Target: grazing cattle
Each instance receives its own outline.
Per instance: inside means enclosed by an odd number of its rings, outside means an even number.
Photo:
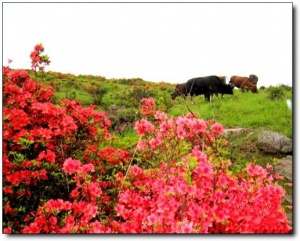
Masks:
[[[214,93],[218,97],[218,93],[225,94],[233,94],[233,89],[229,84],[225,84],[218,76],[209,76],[205,77],[201,77],[195,78],[189,80],[185,83],[177,85],[172,96],[173,101],[177,96],[183,96],[184,98],[188,95],[190,95],[193,103],[193,101],[192,97],[195,95],[204,95],[207,101],[211,101],[211,98]]]
[[[218,76],[219,79],[225,84],[226,84],[226,81],[227,77],[225,76]]]
[[[174,94],[171,94],[173,101],[177,96],[181,96],[185,98],[188,94],[188,92],[186,88],[186,83],[181,83],[183,84],[177,84],[173,93]]]
[[[221,81],[225,84],[226,84],[227,77],[225,76],[218,76]],[[221,94],[222,99],[223,97],[223,95],[225,94]]]
[[[252,74],[250,74],[249,77],[250,82],[254,84],[255,85],[257,85],[258,79],[258,77],[256,75]]]
[[[172,100],[175,100],[176,97],[179,96],[183,97],[185,100],[186,96],[190,95],[190,96],[191,100],[191,101],[194,105],[194,102],[191,94],[190,94],[190,90],[189,92],[187,88],[187,83],[180,83],[182,84],[177,84],[173,93],[172,95],[171,93]],[[205,98],[209,98],[209,96],[205,96]]]
[[[241,89],[243,93],[246,88],[246,90],[250,90],[254,93],[257,93],[257,86],[250,81],[248,77],[232,76],[230,79],[229,84],[233,87],[241,88]]]

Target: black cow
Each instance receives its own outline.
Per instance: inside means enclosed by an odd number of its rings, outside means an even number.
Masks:
[[[172,96],[173,101],[177,96],[181,96],[185,97],[188,95],[190,95],[193,103],[193,101],[192,97],[195,95],[204,95],[207,101],[211,101],[211,98],[214,93],[218,97],[218,93],[225,94],[233,94],[233,89],[230,85],[226,84],[217,76],[213,75],[213,76],[202,77],[194,78],[189,80],[185,83],[177,85]]]
[[[174,94],[171,94],[173,100],[178,96],[184,97],[185,98],[188,94],[189,92],[187,90],[187,86],[186,88],[187,84],[185,83],[180,83],[182,84],[177,84],[173,93]]]

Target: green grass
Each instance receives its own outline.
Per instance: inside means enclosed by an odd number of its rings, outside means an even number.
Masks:
[[[178,116],[190,112],[186,106],[187,104],[191,111],[197,113],[199,117],[206,120],[213,119],[228,128],[238,127],[249,128],[264,128],[268,130],[280,132],[292,139],[292,112],[287,107],[285,99],[271,100],[268,97],[266,90],[261,90],[256,94],[249,92],[242,93],[240,90],[234,90],[234,96],[226,95],[222,98],[217,98],[214,96],[212,103],[206,102],[202,95],[195,98],[195,103],[193,106],[188,98],[185,102],[182,98],[177,98],[174,105],[169,112],[169,116]]]
[[[119,148],[133,151],[135,149],[136,145],[137,142],[139,138],[137,132],[131,128],[120,135],[113,135],[113,139],[112,140],[108,140],[100,144],[99,148],[109,146],[116,148]]]

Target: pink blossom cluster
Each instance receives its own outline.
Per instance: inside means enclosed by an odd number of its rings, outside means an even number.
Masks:
[[[44,48],[42,44],[38,44],[34,47],[34,51],[31,52],[30,56],[31,60],[31,64],[32,70],[36,70],[38,68],[39,70],[43,70],[45,67],[45,66],[50,64],[50,62],[49,58],[45,55],[46,56],[41,56],[41,54],[44,50]]]
[[[271,175],[259,171],[256,176],[264,181],[258,184],[250,175],[240,180],[229,173],[226,166],[220,169],[212,164],[204,153],[200,151],[199,146],[195,146],[191,153],[183,158],[183,165],[179,167],[168,167],[167,163],[161,163],[160,169],[148,171],[135,166],[131,166],[130,173],[132,187],[121,192],[116,209],[117,213],[122,219],[118,222],[114,221],[113,226],[117,232],[124,233],[237,233],[286,233],[292,230],[281,206],[282,199],[285,194],[284,189],[278,185],[273,185]],[[192,170],[189,161],[195,157],[198,165]],[[250,164],[253,169],[262,169],[258,166]]]
[[[155,113],[156,106],[155,101],[153,98],[144,98],[142,99],[141,100],[142,106],[140,111],[143,116],[147,116],[152,115]]]
[[[148,135],[151,138],[145,138],[140,141],[138,145],[139,150],[154,149],[171,141],[179,141],[181,140],[190,142],[193,145],[199,145],[205,147],[212,144],[215,139],[222,137],[224,131],[222,125],[218,123],[212,123],[212,121],[206,121],[198,119],[193,116],[189,114],[185,116],[182,116],[167,118],[166,114],[158,111],[153,115],[155,122],[153,123],[146,119],[143,119],[135,123],[135,129],[140,136]]]

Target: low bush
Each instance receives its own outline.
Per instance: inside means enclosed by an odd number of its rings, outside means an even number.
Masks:
[[[286,97],[285,95],[284,88],[280,87],[269,87],[268,90],[268,98],[272,100],[278,99],[282,99]]]

